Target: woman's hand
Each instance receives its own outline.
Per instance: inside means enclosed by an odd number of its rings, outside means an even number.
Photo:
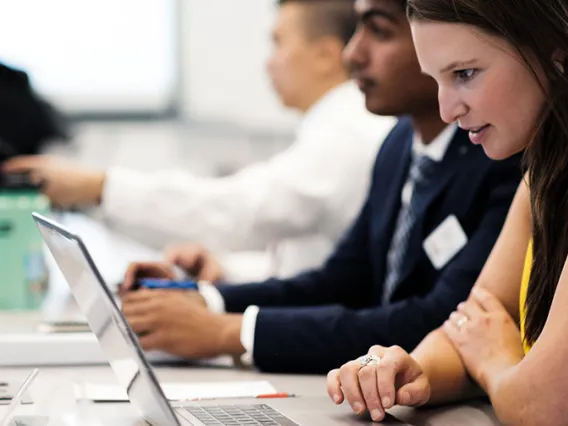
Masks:
[[[384,420],[386,410],[391,408],[395,405],[419,406],[428,402],[431,392],[430,384],[420,365],[409,354],[399,347],[393,347],[387,348],[379,346],[373,346],[367,354],[375,357],[379,361],[362,366],[361,358],[345,364],[339,369],[333,370],[328,374],[327,383],[327,390],[330,397],[336,404],[340,404],[346,399],[355,413],[361,414],[368,410],[374,422]]]
[[[444,325],[443,329],[458,351],[469,373],[489,395],[490,394],[493,381],[497,381],[502,374],[520,362],[524,356],[523,346],[519,328],[499,300],[486,290],[479,288],[473,288],[470,299],[458,306],[457,312],[452,313],[449,319]]]

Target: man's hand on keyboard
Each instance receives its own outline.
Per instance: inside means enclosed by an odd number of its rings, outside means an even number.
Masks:
[[[146,350],[161,350],[181,357],[193,359],[214,357],[220,355],[227,354],[237,356],[244,354],[245,350],[240,341],[240,337],[242,322],[242,314],[217,314],[210,311],[206,306],[205,302],[198,292],[174,290],[154,290],[142,289],[135,292],[128,292],[122,296],[122,309],[132,329],[138,336],[142,347]]]

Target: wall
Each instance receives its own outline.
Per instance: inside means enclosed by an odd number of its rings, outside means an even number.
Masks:
[[[71,113],[92,112],[102,113],[131,111],[160,112],[170,106],[175,84],[175,32],[172,23],[176,17],[176,0],[20,0],[14,1],[2,0],[0,4],[0,60],[27,71],[35,88],[61,108]]]
[[[295,114],[285,111],[272,91],[269,80],[265,72],[265,62],[271,50],[270,31],[276,9],[275,2],[268,0],[181,0],[181,42],[182,112],[185,119],[217,123],[231,123],[245,128],[266,131],[290,131],[297,119]]]

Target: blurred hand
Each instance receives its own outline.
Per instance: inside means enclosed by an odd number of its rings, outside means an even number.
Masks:
[[[127,293],[122,297],[122,309],[132,329],[139,337],[139,342],[144,350],[160,350],[185,358],[203,358],[212,357],[223,354],[240,355],[246,352],[240,341],[240,336],[242,321],[242,315],[227,315],[215,314],[208,309],[204,300],[197,291],[169,290],[154,290],[143,289]]]
[[[429,380],[422,370],[420,365],[406,352],[399,347],[393,347],[387,348],[379,346],[373,346],[368,354],[376,356],[380,359],[376,365],[370,364],[361,368],[360,360],[355,360],[345,364],[339,369],[333,370],[327,376],[327,390],[330,397],[336,404],[340,404],[346,399],[356,414],[362,414],[368,409],[374,422],[384,420],[386,410],[391,408],[395,405],[414,406],[424,405],[430,399],[431,391]]]
[[[65,208],[83,205],[98,204],[101,198],[106,174],[102,171],[90,170],[81,165],[47,156],[23,156],[14,158],[5,162],[2,167],[2,172],[7,174],[14,173],[29,173],[32,182],[42,186],[42,190],[54,205]]]
[[[469,373],[476,382],[489,394],[492,380],[498,380],[505,371],[519,363],[524,356],[523,344],[518,326],[498,299],[486,290],[479,287],[472,289],[471,297],[465,302],[460,304],[456,312],[452,313],[449,320],[445,322],[443,329],[459,353]]]
[[[130,264],[125,273],[123,281],[120,287],[120,294],[122,295],[126,294],[129,290],[136,289],[137,281],[142,278],[151,278],[168,279],[173,280],[177,278],[172,265],[158,262],[138,262]]]
[[[183,269],[189,275],[195,277],[199,280],[205,280],[213,283],[224,278],[224,273],[220,264],[208,250],[199,244],[189,244],[187,245],[173,246],[167,249],[165,257],[166,262],[173,264]]]

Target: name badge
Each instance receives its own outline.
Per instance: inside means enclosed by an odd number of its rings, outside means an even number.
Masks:
[[[430,261],[437,270],[443,268],[467,243],[468,239],[459,222],[455,215],[451,215],[442,222],[424,241],[423,247]]]

